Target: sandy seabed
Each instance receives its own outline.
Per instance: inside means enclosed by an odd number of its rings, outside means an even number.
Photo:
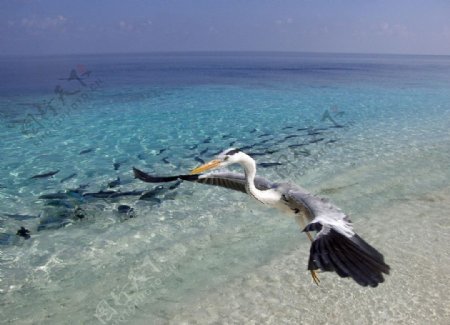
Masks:
[[[391,269],[391,273],[383,284],[374,289],[361,287],[349,279],[342,279],[333,273],[322,273],[320,286],[314,285],[306,270],[308,250],[304,241],[299,248],[286,255],[273,259],[270,263],[227,283],[221,287],[208,291],[186,303],[174,306],[170,324],[450,324],[450,297],[449,293],[450,273],[450,187],[445,185],[449,180],[448,170],[449,154],[441,148],[432,148],[388,161],[380,160],[369,165],[359,167],[329,178],[319,185],[324,192],[353,216],[355,230],[383,253]],[[312,175],[306,181],[311,184],[325,175]]]

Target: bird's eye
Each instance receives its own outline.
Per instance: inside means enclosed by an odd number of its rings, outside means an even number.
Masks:
[[[224,159],[224,161],[227,161],[229,158],[229,156],[225,156]]]

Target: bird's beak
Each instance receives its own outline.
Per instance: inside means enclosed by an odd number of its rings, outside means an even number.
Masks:
[[[198,174],[211,169],[216,168],[220,165],[221,161],[217,159],[215,159],[211,161],[196,168],[191,171],[191,174]]]

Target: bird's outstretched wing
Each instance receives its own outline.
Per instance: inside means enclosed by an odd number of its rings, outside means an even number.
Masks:
[[[133,168],[134,176],[139,179],[145,182],[154,183],[169,182],[177,180],[184,180],[203,184],[212,185],[247,193],[246,188],[246,179],[244,174],[231,172],[212,172],[203,174],[166,176],[157,176],[146,173],[134,167]],[[255,177],[255,186],[260,190],[266,190],[271,188],[275,185],[266,179],[261,177]]]
[[[359,285],[375,287],[380,283],[384,282],[383,274],[389,274],[390,267],[384,261],[383,255],[357,235],[353,230],[351,222],[348,217],[338,208],[326,200],[319,197],[315,196],[300,188],[295,188],[285,193],[284,198],[292,210],[304,212],[310,221],[303,231],[316,231],[317,233],[311,245],[308,267],[309,270],[335,271],[341,277],[352,277]]]
[[[279,184],[273,183],[262,177],[255,177],[255,185],[259,190],[276,189],[283,193],[282,198],[297,215],[303,213],[309,221],[304,231],[318,231],[311,245],[308,269],[312,271],[319,269],[326,271],[335,271],[340,277],[352,277],[359,285],[375,287],[384,281],[383,274],[389,274],[390,267],[384,261],[383,255],[367,243],[354,232],[349,218],[338,208],[326,200],[311,194],[302,188],[288,184]],[[133,169],[135,177],[145,182],[154,183],[169,182],[179,180],[183,180],[222,187],[246,193],[246,179],[244,174],[229,172],[216,172],[191,175],[157,176],[148,174],[136,168]]]

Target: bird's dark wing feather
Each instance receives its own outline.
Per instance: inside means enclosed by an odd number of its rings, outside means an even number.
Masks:
[[[349,238],[342,234],[331,228],[326,233],[320,234],[315,238],[311,246],[308,267],[309,270],[313,270],[320,269],[324,271],[334,271],[341,277],[350,277],[362,286],[368,286],[375,287],[380,283],[384,282],[383,274],[389,274],[391,268],[384,261],[383,255],[356,234]]]
[[[285,195],[287,202],[291,209],[295,208],[304,211],[310,222],[306,227],[304,231],[316,231],[318,232],[311,245],[308,267],[309,270],[335,271],[341,277],[350,277],[362,286],[368,286],[375,287],[380,283],[384,282],[383,274],[389,274],[390,268],[385,262],[383,255],[365,241],[353,231],[350,221],[346,215],[338,208],[326,200],[311,194],[300,188],[295,188]]]
[[[169,182],[177,180],[183,180],[226,188],[246,193],[246,179],[244,174],[229,172],[213,172],[204,174],[186,175],[162,176],[157,176],[148,174],[138,169],[133,167],[134,176],[139,179],[145,182],[154,183]],[[255,177],[255,186],[260,190],[266,190],[273,187],[273,183],[262,177]]]
[[[141,180],[142,181],[150,183],[161,183],[174,181],[179,180],[197,181],[199,175],[187,175],[165,176],[157,176],[146,173],[134,167],[133,168],[134,177]]]

